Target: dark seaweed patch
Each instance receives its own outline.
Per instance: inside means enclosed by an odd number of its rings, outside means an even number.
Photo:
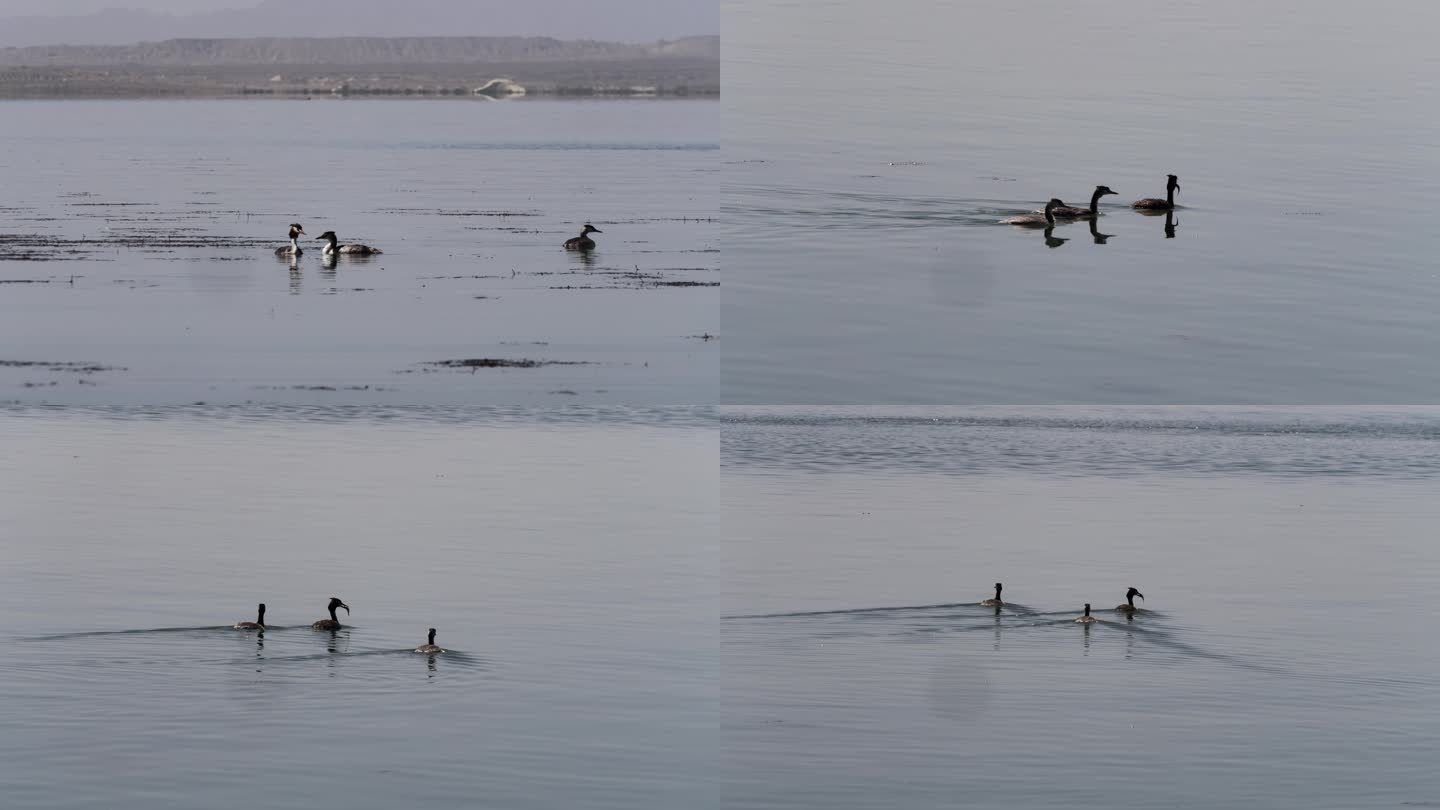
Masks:
[[[465,359],[434,361],[426,362],[421,365],[448,368],[469,369],[490,368],[534,368],[553,365],[594,365],[587,361],[565,361],[520,359],[516,360],[495,358],[469,358]]]
[[[62,361],[34,361],[0,360],[0,367],[19,368],[36,368],[58,372],[69,372],[87,374],[108,371],[126,371],[124,367],[109,366],[93,363]]]

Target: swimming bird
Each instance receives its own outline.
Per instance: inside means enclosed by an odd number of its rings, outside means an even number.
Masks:
[[[1045,206],[1043,215],[1031,214],[1023,215],[1000,220],[1001,224],[1015,225],[1026,227],[1042,227],[1054,224],[1054,210],[1058,207],[1065,205],[1059,198],[1052,198]]]
[[[1091,616],[1091,603],[1086,603],[1084,607],[1084,615],[1073,620],[1076,623],[1092,623],[1097,621],[1096,617]]]
[[[436,634],[436,629],[432,627],[428,632],[428,643],[417,647],[413,652],[420,653],[432,654],[445,652],[445,650],[436,645],[434,642]]]
[[[1107,186],[1101,185],[1094,190],[1089,208],[1079,208],[1068,206],[1058,206],[1053,211],[1054,218],[1079,219],[1083,218],[1092,219],[1099,215],[1098,208],[1099,199],[1103,196],[1118,194]]]
[[[1150,210],[1155,211],[1170,210],[1175,208],[1174,197],[1176,191],[1180,188],[1177,175],[1167,175],[1168,179],[1167,186],[1167,198],[1163,200],[1155,198],[1146,198],[1133,202],[1130,207],[1139,210]]]
[[[291,223],[289,231],[289,235],[290,245],[275,249],[276,256],[298,256],[303,252],[299,245],[297,240],[299,235],[304,234],[303,227],[298,223]]]
[[[233,626],[233,629],[240,630],[265,630],[264,617],[267,608],[263,602],[258,605],[258,613],[257,620],[253,622],[246,621],[238,622]]]
[[[1126,593],[1127,603],[1117,606],[1115,610],[1128,613],[1132,613],[1140,610],[1133,603],[1136,596],[1140,597],[1143,601],[1144,597],[1136,588],[1130,587]]]
[[[331,597],[328,607],[330,618],[317,621],[311,625],[312,629],[319,630],[337,630],[342,627],[336,615],[336,611],[337,607],[346,609],[348,617],[351,609],[341,600],[335,597]]]
[[[999,606],[1004,604],[1001,598],[1002,583],[997,582],[995,585],[995,594],[994,598],[982,600],[979,604],[983,606]]]
[[[586,223],[583,228],[579,236],[571,238],[565,241],[564,246],[566,250],[588,251],[593,250],[596,246],[596,242],[587,235],[591,233],[602,233],[604,232],[593,227],[590,223]]]
[[[348,254],[365,255],[382,254],[382,250],[361,244],[351,244],[339,245],[337,236],[334,231],[327,231],[316,238],[318,240],[322,239],[328,242],[323,251],[323,255],[328,256],[336,254]]]

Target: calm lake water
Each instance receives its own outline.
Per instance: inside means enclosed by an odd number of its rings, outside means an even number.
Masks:
[[[723,204],[729,267],[721,402],[744,404],[1240,404],[1440,401],[1434,358],[1440,353],[1440,280],[1430,246],[1440,153],[1440,53],[1433,45],[1440,5],[1417,0],[1362,5],[1334,2],[1151,4],[1127,0],[1100,4],[866,3],[859,0],[726,0]],[[1094,236],[1086,223],[1060,225],[1052,236],[995,224],[1003,216],[1038,208],[1053,195],[1083,206],[1099,183],[1112,187]],[[1174,227],[1123,207],[1142,197],[1162,197],[1170,173],[1181,177]]]
[[[702,336],[718,334],[718,104],[713,102],[618,102],[326,101],[239,100],[3,102],[0,109],[0,361],[0,375],[0,400],[73,404],[237,403],[560,404],[568,401],[687,405],[715,403],[719,344]],[[383,249],[382,256],[326,263],[315,238],[325,231]],[[476,358],[563,363],[534,368],[457,371],[429,363]],[[305,226],[304,253],[294,266],[273,256],[293,221]],[[560,247],[589,220],[602,230],[595,253],[581,257]]]
[[[1440,614],[1433,592],[1440,564],[1432,529],[1440,518],[1440,411],[1100,410],[1069,408],[956,411],[729,409],[723,427],[722,804],[746,808],[1135,807],[1392,808],[1440,805],[1440,780],[1432,763],[1440,738],[1440,649],[1430,641]],[[1113,610],[1131,585],[1146,595],[1133,622]],[[1009,606],[980,608],[999,579]],[[1075,624],[1085,602],[1093,603],[1099,623]]]
[[[6,808],[346,807],[659,808],[712,806],[717,724],[716,648],[717,434],[712,411],[617,410],[489,411],[291,409],[11,409],[0,415],[6,450],[0,459],[0,682],[0,795]],[[352,606],[335,635],[310,630],[333,594]],[[262,637],[228,628],[263,601],[271,627]],[[411,652],[433,625],[446,652],[433,658]]]

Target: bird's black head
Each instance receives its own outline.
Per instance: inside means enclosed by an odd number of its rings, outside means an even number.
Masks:
[[[1002,583],[998,582],[994,586],[998,597],[1002,589]]]
[[[1064,202],[1058,198],[1052,198],[1047,203],[1045,207],[1047,213],[1057,207],[1064,207]]]
[[[1171,174],[1172,175],[1167,175],[1168,179],[1167,188],[1174,188],[1178,190],[1180,187],[1178,180],[1178,176]]]
[[[1115,195],[1118,193],[1104,185],[1100,185],[1102,186],[1097,186],[1096,193],[1100,195]]]
[[[350,612],[350,607],[337,597],[331,597],[328,609],[333,612],[337,608],[344,608],[347,612],[347,616]]]
[[[433,644],[437,632],[435,628],[429,628],[428,635],[429,643]]]
[[[594,228],[590,223],[586,223],[582,231],[582,235],[590,233],[604,233],[600,229]]]
[[[327,231],[316,237],[317,240],[337,240],[338,238],[334,231]]]
[[[1135,597],[1140,597],[1143,601],[1144,597],[1143,594],[1133,587],[1131,587],[1127,590],[1126,599],[1132,599]]]

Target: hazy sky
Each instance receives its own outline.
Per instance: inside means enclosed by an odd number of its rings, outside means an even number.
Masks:
[[[0,47],[54,44],[123,44],[179,37],[324,36],[525,35],[637,42],[719,32],[719,3],[715,0],[539,0],[518,3],[513,0],[58,0],[0,0]]]
[[[0,16],[42,15],[47,16],[71,16],[89,14],[109,8],[125,8],[172,13],[195,13],[227,8],[242,8],[256,4],[242,0],[127,0],[57,0],[0,0]]]

